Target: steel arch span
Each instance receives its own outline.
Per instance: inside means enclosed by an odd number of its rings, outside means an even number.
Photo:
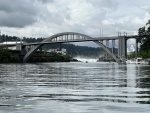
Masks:
[[[87,35],[79,33],[73,32],[62,32],[64,33],[59,33],[51,36],[44,40],[40,43],[35,45],[36,46],[32,46],[32,48],[30,47],[31,49],[30,50],[25,52],[25,56],[23,57],[23,61],[24,63],[27,62],[34,52],[44,45],[44,44],[57,43],[61,43],[76,42],[81,42],[89,40],[92,40],[93,38]],[[120,59],[115,56],[103,43],[102,44],[100,40],[94,40],[93,42],[102,47],[115,61],[119,63],[120,61]],[[25,46],[26,46],[28,45],[24,45],[23,47],[22,45],[22,52],[25,51]]]

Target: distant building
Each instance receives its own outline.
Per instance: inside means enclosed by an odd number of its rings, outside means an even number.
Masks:
[[[9,45],[7,46],[12,45],[11,47],[7,47],[8,49],[13,50],[21,50],[21,44],[26,43],[22,41],[16,41],[14,42],[4,42],[0,43],[2,45]]]
[[[134,51],[135,53],[135,49],[134,45],[132,45],[128,48],[127,49],[127,54],[129,55],[133,53]]]
[[[24,43],[26,43],[22,41],[19,41],[15,42],[6,42],[0,43],[0,45],[7,45],[10,47],[4,47],[9,49],[12,50],[16,50],[20,51],[21,49],[21,45]],[[66,49],[62,48],[61,50],[59,49],[49,49],[47,52],[51,53],[52,52],[60,53],[64,55],[66,55]]]
[[[51,52],[62,53],[60,54],[66,55],[66,49],[62,48],[61,50],[59,49],[50,49],[46,52]]]

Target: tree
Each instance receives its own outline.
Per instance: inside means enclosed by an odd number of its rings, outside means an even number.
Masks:
[[[146,51],[148,54],[150,51],[150,20],[145,24],[147,25],[141,28],[139,28],[138,32],[139,36],[138,43],[139,41],[141,45],[140,46],[140,51]]]

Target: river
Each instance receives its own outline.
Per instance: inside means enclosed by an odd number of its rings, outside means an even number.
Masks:
[[[101,62],[89,63],[78,62],[76,63],[53,63],[17,64],[0,64],[0,113],[150,113],[150,66],[146,65],[140,65],[128,64],[128,65],[112,63],[99,63]]]

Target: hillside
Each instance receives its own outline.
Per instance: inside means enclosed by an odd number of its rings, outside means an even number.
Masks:
[[[62,48],[66,49],[67,52],[70,56],[75,57],[80,56],[90,58],[99,58],[99,55],[100,57],[103,53],[104,55],[104,52],[102,48],[96,48],[84,46],[80,46],[72,44],[49,44],[51,45],[46,45],[42,48],[47,50],[48,49],[53,49],[60,48],[58,49]]]

